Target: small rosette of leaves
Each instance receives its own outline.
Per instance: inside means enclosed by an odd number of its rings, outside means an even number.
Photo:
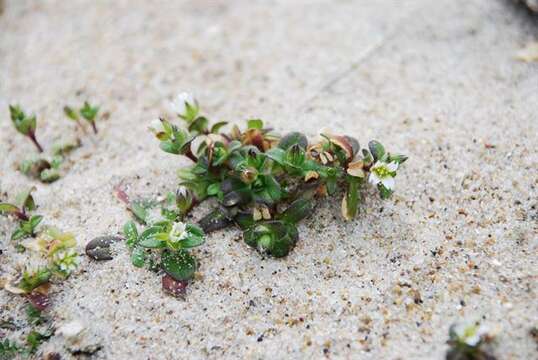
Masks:
[[[19,224],[11,236],[11,240],[20,240],[29,237],[34,237],[36,234],[36,229],[41,222],[43,217],[39,215],[29,215],[30,212],[36,209],[36,205],[32,193],[36,189],[34,187],[22,192],[17,195],[14,203],[0,203],[0,214],[11,215],[18,219]]]
[[[190,254],[189,249],[202,245],[204,242],[204,233],[201,228],[193,224],[184,223],[180,221],[163,220],[152,224],[146,228],[139,234],[136,225],[131,221],[125,224],[124,229],[124,234],[127,242],[127,246],[131,249],[131,260],[133,264],[138,267],[144,267],[147,263],[151,266],[160,266],[165,272],[176,280],[185,281],[191,279],[194,275],[197,264],[195,258]],[[149,253],[150,249],[158,252],[158,264],[149,264],[152,258]]]

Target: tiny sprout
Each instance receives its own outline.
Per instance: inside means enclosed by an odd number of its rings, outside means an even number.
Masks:
[[[80,113],[83,118],[88,122],[90,123],[95,134],[99,133],[98,132],[95,120],[96,120],[96,116],[99,110],[99,107],[93,106],[91,106],[88,102],[84,102],[84,106],[80,109]]]
[[[35,134],[36,130],[36,115],[29,116],[28,117],[19,105],[9,105],[10,114],[12,122],[17,131],[23,135],[28,137],[34,144],[40,153],[44,151],[42,147],[38,141]]]
[[[11,240],[18,240],[30,237],[34,237],[36,234],[36,229],[41,222],[43,217],[39,215],[34,215],[30,216],[27,212],[35,210],[36,206],[32,194],[35,189],[33,186],[32,188],[26,191],[19,193],[16,198],[15,204],[9,203],[0,203],[0,213],[15,216],[19,221],[19,225],[11,235]]]

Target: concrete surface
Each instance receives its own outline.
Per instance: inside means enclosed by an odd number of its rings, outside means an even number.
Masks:
[[[164,103],[180,90],[194,91],[210,118],[238,122],[255,115],[271,123],[278,130],[301,130],[313,137],[324,126],[356,137],[363,143],[375,137],[397,152],[405,152],[411,157],[397,179],[397,196],[384,202],[370,196],[357,220],[347,223],[332,214],[340,212],[337,200],[320,206],[317,216],[301,225],[299,246],[284,260],[263,259],[244,245],[237,230],[214,233],[198,253],[203,266],[185,302],[168,297],[160,291],[160,279],[151,272],[131,267],[125,247],[111,262],[97,263],[84,259],[79,273],[60,286],[55,286],[51,314],[55,322],[79,318],[102,337],[103,347],[95,359],[259,358],[443,359],[449,324],[460,319],[481,319],[490,326],[502,328],[494,353],[501,359],[536,359],[536,344],[527,332],[538,323],[537,279],[538,215],[538,137],[538,63],[522,63],[513,59],[519,48],[537,39],[538,25],[513,5],[501,0],[331,1],[284,0],[280,1],[145,1],[141,0],[53,1],[7,0],[0,21],[0,192],[9,197],[29,185],[36,185],[39,210],[48,223],[76,233],[80,250],[95,236],[117,232],[129,216],[111,192],[122,180],[133,197],[162,194],[176,185],[175,171],[189,162],[162,152],[146,129],[149,121],[165,111]],[[72,156],[71,170],[51,186],[32,182],[15,170],[15,164],[34,152],[27,140],[16,134],[9,123],[8,104],[16,101],[39,116],[38,138],[48,148],[61,130],[74,135],[74,127],[65,120],[61,108],[67,103],[75,105],[89,98],[112,115],[99,124],[101,131]],[[16,255],[8,237],[14,223],[1,218],[0,267],[4,274],[14,274],[23,257]],[[0,300],[1,315],[23,318],[23,300],[1,291]],[[60,350],[67,359],[60,337],[55,337],[40,350]]]

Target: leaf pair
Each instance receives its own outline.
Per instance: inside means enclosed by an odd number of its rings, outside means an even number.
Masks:
[[[80,117],[81,117],[90,124],[92,128],[94,133],[97,134],[98,130],[96,124],[96,118],[99,111],[99,107],[90,105],[90,102],[85,101],[82,107],[78,109],[78,111],[69,106],[64,106],[64,112],[67,117],[72,120],[85,132],[84,128],[80,122]]]

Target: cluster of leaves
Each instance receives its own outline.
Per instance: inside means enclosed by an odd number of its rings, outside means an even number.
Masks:
[[[44,149],[38,141],[36,137],[36,127],[37,123],[35,115],[27,115],[19,105],[10,105],[9,109],[12,122],[16,130],[20,133],[28,137],[34,144],[40,154],[32,156],[21,163],[19,167],[20,171],[29,177],[37,179],[44,183],[50,183],[60,179],[60,167],[65,161],[67,155],[81,146],[81,142],[79,138],[69,141],[60,142],[53,144],[50,155],[44,155]],[[68,106],[64,107],[64,111],[68,118],[72,120],[86,133],[84,126],[80,123],[80,117],[86,120],[92,127],[95,133],[97,133],[97,128],[95,123],[99,108],[91,105],[86,101],[83,107],[76,111]]]
[[[342,192],[342,213],[345,219],[351,219],[357,214],[362,197],[362,189],[367,180],[376,187],[383,199],[390,197],[394,188],[394,180],[398,167],[408,158],[403,155],[390,154],[378,141],[371,141],[366,148],[361,149],[357,140],[352,137],[336,135],[328,131],[322,131],[320,140],[311,144],[303,133],[293,132],[281,138],[277,136],[258,119],[248,120],[246,129],[242,131],[235,125],[228,134],[220,131],[227,122],[218,122],[211,127],[206,116],[201,116],[198,102],[188,95],[180,94],[174,104],[178,116],[186,125],[181,126],[162,118],[153,122],[150,129],[160,141],[160,148],[169,153],[185,155],[196,163],[192,166],[179,172],[180,185],[188,189],[192,197],[192,203],[198,203],[212,197],[217,199],[219,206],[199,222],[206,233],[235,223],[243,230],[245,242],[262,253],[278,257],[286,256],[298,240],[297,223],[312,213],[317,199]]]
[[[17,249],[22,252],[27,249],[39,254],[41,259],[46,261],[47,265],[33,269],[28,269],[22,273],[20,281],[16,285],[6,284],[6,289],[14,293],[23,294],[30,294],[35,290],[39,288],[38,294],[45,295],[49,287],[42,287],[50,282],[52,276],[66,278],[75,270],[79,262],[79,254],[73,249],[76,245],[75,237],[69,233],[63,233],[52,227],[46,227],[42,232],[37,229],[44,217],[38,215],[32,215],[28,213],[36,209],[36,205],[32,193],[36,188],[32,188],[17,195],[15,204],[6,202],[0,203],[0,214],[12,216],[18,221],[19,225],[11,235],[11,239],[16,242]],[[24,242],[20,241],[28,238],[33,238]]]
[[[163,270],[166,274],[163,280],[163,287],[170,292],[179,287],[184,290],[188,281],[193,278],[198,266],[196,259],[190,254],[190,249],[202,245],[204,241],[204,233],[201,228],[196,225],[183,222],[183,218],[186,213],[184,193],[178,192],[177,196],[169,193],[166,204],[162,207],[159,216],[151,216],[149,209],[156,206],[154,202],[130,202],[130,208],[135,218],[144,228],[139,230],[134,221],[128,221],[124,226],[123,231],[127,245],[131,252],[131,261],[135,267],[147,267],[154,271]],[[170,208],[171,204],[175,204],[175,208]]]
[[[0,360],[17,358],[17,356],[26,357],[33,356],[41,344],[50,338],[53,334],[53,330],[49,323],[48,318],[44,317],[41,310],[28,303],[26,310],[27,324],[33,327],[26,336],[26,345],[20,345],[13,341],[6,339],[2,342],[0,340]]]
[[[81,122],[81,118],[88,122],[92,128],[94,133],[97,134],[98,130],[96,124],[96,118],[99,111],[99,107],[91,105],[86,101],[82,107],[78,109],[78,111],[69,106],[64,106],[64,112],[67,117],[71,120],[75,122],[78,127],[84,132],[86,132],[85,128]]]
[[[19,225],[11,235],[11,239],[15,241],[29,237],[33,237],[36,236],[36,230],[43,218],[41,215],[29,215],[28,213],[36,209],[36,205],[32,193],[36,189],[33,187],[28,190],[20,193],[16,197],[14,203],[4,202],[0,203],[0,214],[6,214],[14,216],[19,221]]]
[[[446,360],[494,360],[497,358],[485,347],[494,340],[494,335],[491,335],[486,327],[477,323],[460,323],[458,324],[453,324],[449,329],[449,339],[448,343],[450,347],[446,355]]]

